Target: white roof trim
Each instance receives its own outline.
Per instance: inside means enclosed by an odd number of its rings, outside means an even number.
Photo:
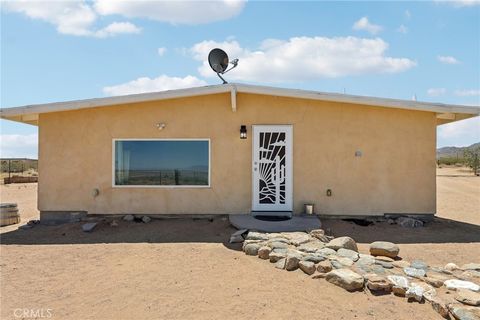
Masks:
[[[22,116],[53,112],[74,110],[114,105],[135,103],[180,98],[225,93],[231,93],[232,98],[239,93],[244,93],[306,99],[348,103],[395,108],[434,112],[441,114],[446,113],[456,113],[474,115],[480,115],[480,107],[421,102],[415,101],[361,96],[294,89],[281,88],[241,84],[222,84],[216,85],[148,93],[80,100],[23,106],[11,108],[0,108],[0,118],[16,120],[13,117],[21,117],[16,121],[21,121]],[[232,105],[232,109],[236,111],[236,105]],[[232,104],[236,104],[236,100],[232,100]]]

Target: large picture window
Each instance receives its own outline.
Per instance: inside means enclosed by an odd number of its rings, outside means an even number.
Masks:
[[[209,176],[210,144],[209,140],[114,140],[114,186],[178,186],[205,187],[210,185]]]

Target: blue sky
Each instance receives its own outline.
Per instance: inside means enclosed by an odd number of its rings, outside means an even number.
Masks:
[[[189,2],[118,1],[96,0],[98,1],[30,2],[1,1],[1,107],[5,107],[170,89],[220,83],[205,63],[208,50],[217,46],[225,49],[231,57],[241,59],[238,68],[226,75],[227,80],[257,84],[393,98],[410,99],[415,95],[418,100],[480,106],[480,2],[472,0],[441,2],[247,2],[241,1]],[[1,157],[36,157],[37,127],[1,120]],[[438,127],[438,146],[454,145],[463,146],[480,141],[480,122],[479,117]]]

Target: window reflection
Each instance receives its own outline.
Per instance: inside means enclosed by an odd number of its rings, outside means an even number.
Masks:
[[[115,141],[115,185],[147,185],[209,186],[209,141],[204,140],[124,140],[122,141]]]

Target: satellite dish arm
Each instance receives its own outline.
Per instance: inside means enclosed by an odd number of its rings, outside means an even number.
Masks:
[[[231,68],[226,70],[223,72],[222,73],[222,74],[226,73],[231,70],[238,66],[238,63],[239,59],[235,59],[230,62],[232,65],[232,67]]]
[[[221,76],[219,72],[216,73],[219,78],[223,81],[223,84],[227,84],[228,82]]]

